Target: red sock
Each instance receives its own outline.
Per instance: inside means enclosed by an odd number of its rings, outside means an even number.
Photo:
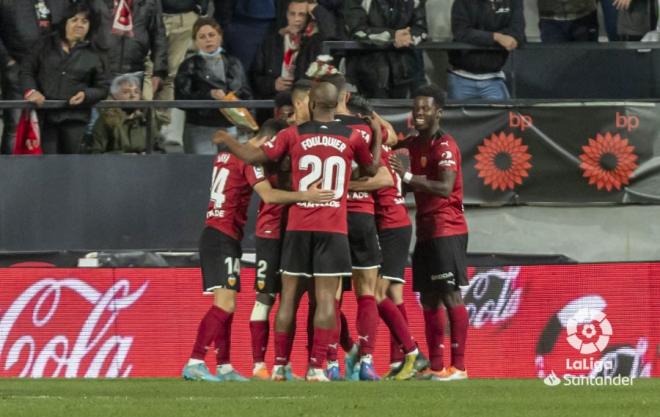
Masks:
[[[340,336],[339,341],[342,349],[346,352],[350,351],[355,343],[351,337],[347,319],[343,312],[340,311],[340,321],[341,319]]]
[[[469,318],[467,310],[463,304],[448,309],[448,314],[451,327],[451,358],[452,366],[460,370],[465,370],[464,358],[466,341],[469,322]]]
[[[291,330],[289,334],[288,332],[287,347],[286,354],[287,364],[290,360],[290,358],[294,343],[296,334],[296,327],[295,322],[291,325]]]
[[[230,363],[231,339],[231,331],[233,320],[234,314],[232,313],[225,322],[223,327],[217,334],[215,339],[216,355],[217,364],[221,365]]]
[[[399,344],[396,340],[392,333],[390,333],[390,363],[402,362],[405,358],[405,355]],[[399,311],[407,324],[408,322],[407,313],[404,302],[395,306]]]
[[[309,363],[310,368],[322,368],[328,352],[328,345],[333,342],[334,329],[325,329],[314,327],[314,340]]]
[[[328,349],[327,361],[337,361],[339,340],[340,336],[341,322],[341,314],[339,302],[335,300],[335,327],[333,330],[333,341],[329,344]]]
[[[310,302],[308,306],[307,325],[307,345],[308,361],[310,357],[311,359],[311,354],[314,341],[314,317],[316,306],[315,302]]]
[[[256,363],[265,361],[265,353],[267,349],[269,336],[269,321],[250,321],[249,325],[250,327],[253,361]]]
[[[438,372],[444,368],[443,357],[444,347],[443,343],[444,337],[444,322],[445,320],[443,307],[433,310],[424,308],[425,330],[431,365],[431,369]]]
[[[360,351],[360,357],[369,354],[373,354],[375,344],[375,340],[378,323],[378,310],[376,301],[374,296],[358,296],[357,323],[357,328],[359,337]]]
[[[200,322],[192,353],[191,358],[200,360],[204,360],[207,351],[211,344],[214,340],[218,332],[224,328],[224,323],[231,315],[213,304],[209,309]]]
[[[386,298],[377,305],[379,314],[380,316],[388,327],[391,333],[402,347],[403,351],[406,353],[412,352],[416,348],[416,344],[410,335],[407,324],[405,320],[396,306],[389,298]]]
[[[277,365],[286,365],[289,361],[290,350],[289,349],[289,345],[290,334],[283,332],[277,332],[277,330],[274,334],[274,349],[275,353],[274,364]]]

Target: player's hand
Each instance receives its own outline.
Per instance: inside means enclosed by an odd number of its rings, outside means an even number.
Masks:
[[[212,139],[212,142],[217,145],[223,144],[228,140],[229,140],[233,139],[233,136],[226,131],[224,130],[217,130]]]
[[[372,132],[379,132],[381,129],[381,125],[380,121],[376,115],[372,113],[372,114],[363,117],[364,121],[369,125],[372,130]]]
[[[321,180],[318,180],[310,185],[310,187],[304,193],[307,201],[316,203],[320,203],[332,201],[334,198],[334,191],[330,190],[325,190],[321,188]]]
[[[406,170],[402,162],[399,157],[393,154],[389,156],[389,161],[390,165],[395,172],[401,177]]]
[[[35,90],[28,96],[26,98],[27,101],[34,103],[38,106],[39,106],[43,105],[46,99],[40,91]]]
[[[508,51],[515,50],[518,46],[518,42],[514,37],[501,33],[495,32],[493,35],[493,39],[504,48]]]
[[[76,106],[80,104],[84,101],[85,97],[85,92],[81,91],[72,96],[69,100],[69,104],[72,106]]]

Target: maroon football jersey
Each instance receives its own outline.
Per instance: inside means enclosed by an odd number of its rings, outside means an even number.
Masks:
[[[298,126],[292,126],[279,132],[273,139],[261,147],[271,160],[278,160],[287,153],[291,156],[292,185],[293,191],[305,191],[314,183],[321,180],[321,188],[333,190],[335,194],[332,201],[324,203],[299,202],[291,206],[288,213],[287,230],[296,231],[307,231],[347,233],[346,202],[351,170],[351,164],[354,159],[360,165],[368,165],[372,163],[372,157],[367,140],[359,133],[337,122],[323,122],[311,121]]]
[[[241,240],[243,235],[243,229],[247,219],[247,211],[252,191],[252,186],[265,179],[261,168],[246,164],[233,155],[227,152],[220,152],[216,157],[213,170],[210,199],[206,216],[206,225],[212,227],[236,240]]]
[[[275,239],[281,239],[281,230],[282,216],[285,206],[281,204],[272,204],[261,201],[260,204],[256,220],[256,236],[260,238]],[[273,188],[278,188],[278,175],[276,173],[268,175],[268,180]]]
[[[361,213],[374,214],[374,200],[371,192],[359,192],[349,191],[347,198],[347,211]],[[372,138],[372,130],[370,126],[366,124],[364,120],[354,116],[346,115],[336,115],[336,119],[343,124],[358,132],[370,146]],[[358,169],[354,163],[351,169]]]
[[[392,176],[394,182],[393,186],[380,189],[374,192],[376,223],[379,230],[398,228],[408,226],[411,224],[405,204],[405,199],[402,194],[401,187],[401,178],[392,168],[389,162],[389,157],[393,152],[389,146],[383,145],[381,152],[381,164],[386,167]]]
[[[417,207],[416,222],[417,239],[421,241],[433,238],[468,233],[467,224],[464,216],[463,197],[463,185],[460,150],[453,137],[447,134],[441,134],[428,141],[417,137],[409,138],[406,142],[410,157],[410,169],[413,175],[424,175],[430,180],[439,180],[441,172],[448,170],[456,172],[456,178],[452,192],[448,198],[443,197],[420,191],[414,192]]]

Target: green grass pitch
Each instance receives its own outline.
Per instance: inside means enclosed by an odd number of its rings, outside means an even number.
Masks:
[[[207,383],[165,379],[91,380],[54,380],[0,379],[0,417],[25,416],[122,416],[188,416],[205,417],[256,416],[271,417],[320,416],[324,417],[373,416],[379,417],[394,416],[453,416],[488,417],[543,416],[616,417],[660,416],[660,379],[637,379],[632,386],[613,387],[569,386],[547,387],[541,380],[529,379],[505,380],[477,379],[447,383],[415,381],[411,382],[351,383],[346,382],[324,383],[277,383],[261,382],[239,383]]]

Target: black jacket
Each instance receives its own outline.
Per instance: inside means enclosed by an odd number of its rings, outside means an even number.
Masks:
[[[132,72],[143,71],[145,67],[145,58],[151,51],[151,58],[154,64],[154,74],[161,77],[166,77],[168,73],[168,67],[167,54],[168,44],[162,17],[161,0],[133,0],[132,7],[133,29],[134,37],[119,36],[111,32],[114,4],[114,0],[89,0],[90,5],[100,20],[100,26],[96,32],[96,42],[101,49],[107,52],[110,72],[113,76]]]
[[[189,12],[193,11],[201,15],[206,15],[208,11],[209,0],[162,0],[162,5],[163,13],[170,14],[177,14]]]
[[[359,0],[345,0],[345,14],[346,26],[352,39],[367,43],[381,46],[394,44],[396,30],[410,27],[415,45],[427,38],[427,27],[425,7],[425,0],[373,0],[366,2]],[[391,50],[365,54],[361,53],[358,60],[357,72],[377,77],[378,85],[387,84],[388,79],[395,85],[412,84],[415,75],[416,61],[415,53],[410,47],[396,50]]]
[[[284,53],[284,37],[279,33],[279,29],[275,29],[265,37],[257,53],[250,72],[250,79],[257,98],[262,99],[271,99],[276,95],[275,84],[276,79],[281,76]],[[294,75],[295,79],[302,78],[310,65],[321,52],[323,40],[335,38],[336,22],[333,15],[322,6],[318,4],[313,13],[319,31],[311,37],[304,37],[295,63]]]
[[[40,41],[40,47],[36,49],[21,63],[20,82],[24,90],[34,89],[40,91],[48,100],[68,100],[81,90],[85,93],[85,99],[83,103],[75,108],[46,112],[46,118],[53,123],[58,123],[64,121],[88,121],[90,112],[90,106],[104,99],[108,92],[108,82],[107,71],[100,53],[93,48],[89,42],[83,42],[76,45],[67,55],[62,48],[60,38],[58,34],[53,34]]]
[[[178,70],[175,80],[175,100],[213,100],[211,89],[222,89],[227,93],[232,91],[241,99],[249,100],[253,97],[242,65],[237,58],[223,54],[222,58],[224,62],[226,83],[219,79],[207,69],[206,59],[199,55],[194,55],[183,61]],[[217,108],[209,109],[186,109],[186,121],[190,123],[205,126],[229,126],[230,124],[221,114]]]
[[[523,0],[455,0],[452,7],[451,22],[454,41],[481,46],[500,46],[493,40],[493,33],[497,32],[511,36],[517,40],[519,47],[525,40],[525,24],[523,10]],[[451,64],[454,68],[471,72],[476,74],[500,71],[506,62],[509,53],[502,47],[498,50],[452,50],[449,55]]]
[[[11,58],[20,62],[32,49],[33,44],[41,37],[48,34],[48,28],[40,28],[38,24],[35,8],[36,0],[0,0],[0,65],[3,69]],[[51,13],[51,27],[61,21],[63,17],[65,7],[70,0],[44,0]]]

